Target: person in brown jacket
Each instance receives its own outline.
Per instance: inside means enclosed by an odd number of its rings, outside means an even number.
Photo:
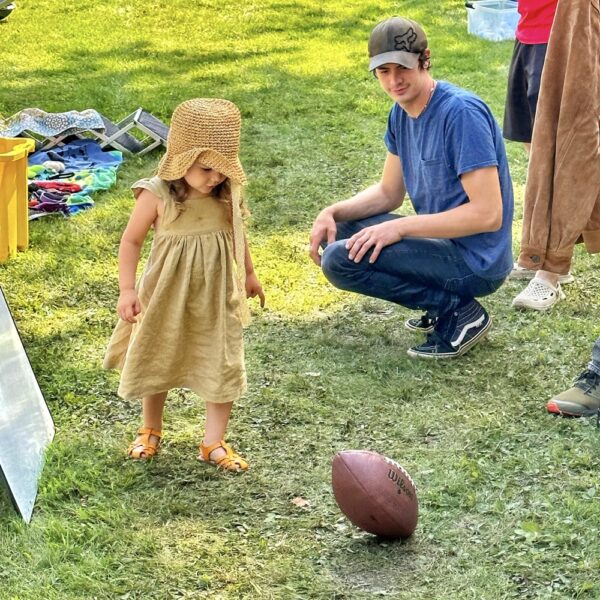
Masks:
[[[546,310],[565,297],[560,287],[560,277],[568,277],[575,243],[582,241],[590,254],[600,251],[600,0],[559,0],[545,60],[534,128],[525,194],[521,250],[515,270],[533,276],[527,287],[513,301],[513,307]]]

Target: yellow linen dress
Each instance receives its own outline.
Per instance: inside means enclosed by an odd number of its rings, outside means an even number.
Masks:
[[[119,320],[111,337],[104,360],[103,367],[121,369],[121,377],[118,394],[125,399],[135,399],[176,388],[188,388],[208,402],[229,402],[237,400],[247,387],[244,362],[242,328],[239,307],[240,299],[236,283],[230,204],[213,196],[204,196],[186,200],[179,214],[165,182],[156,177],[137,181],[132,187],[136,196],[144,189],[148,189],[165,203],[164,216],[155,233],[148,261],[137,286],[142,311],[134,324]]]

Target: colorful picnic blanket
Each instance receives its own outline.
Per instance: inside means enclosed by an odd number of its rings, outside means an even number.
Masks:
[[[33,220],[49,214],[58,213],[68,216],[89,208],[93,206],[92,193],[98,190],[107,190],[116,183],[117,171],[123,160],[121,151],[103,151],[97,141],[81,139],[50,150],[37,152],[29,156],[28,178],[29,182],[29,219]]]
[[[6,119],[0,119],[0,137],[16,137],[25,131],[48,137],[64,134],[72,134],[88,130],[105,130],[105,125],[100,115],[96,110],[88,109],[80,112],[72,111],[61,113],[47,113],[38,108],[29,108],[21,111]]]

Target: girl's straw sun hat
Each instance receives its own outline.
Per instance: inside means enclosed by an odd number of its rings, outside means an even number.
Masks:
[[[233,182],[244,185],[248,182],[238,156],[240,143],[241,115],[236,105],[226,99],[196,98],[181,103],[174,111],[168,136],[166,152],[159,164],[157,174],[163,180],[172,181],[182,178],[195,161],[199,159],[207,167],[214,169],[227,177]]]

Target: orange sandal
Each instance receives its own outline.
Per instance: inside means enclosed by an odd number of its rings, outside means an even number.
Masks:
[[[242,472],[248,470],[249,466],[248,462],[235,452],[233,450],[224,440],[222,440],[206,447],[202,442],[199,447],[200,453],[197,459],[215,466],[218,468],[234,472]],[[226,454],[214,460],[210,458],[210,454],[218,448],[222,448],[226,453]]]
[[[146,427],[142,427],[137,432],[138,437],[130,444],[127,450],[127,455],[133,459],[140,459],[142,460],[151,458],[156,455],[162,436],[162,432]],[[159,441],[150,440],[151,436],[157,437]]]

